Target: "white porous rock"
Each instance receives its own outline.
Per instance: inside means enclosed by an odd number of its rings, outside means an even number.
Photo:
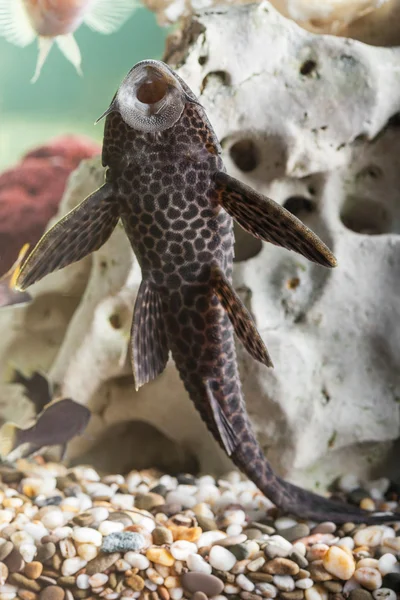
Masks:
[[[400,392],[397,365],[400,331],[394,324],[400,322],[400,214],[398,206],[400,140],[395,118],[388,127],[388,120],[400,111],[400,48],[372,47],[353,40],[308,33],[265,2],[249,5],[211,8],[193,18],[177,47],[170,43],[165,59],[180,64],[179,72],[200,99],[222,144],[227,172],[295,211],[333,250],[340,265],[333,271],[317,266],[296,254],[269,244],[259,244],[238,230],[234,284],[253,316],[275,364],[273,371],[253,361],[238,342],[238,358],[247,407],[258,437],[276,472],[304,485],[324,485],[346,469],[362,480],[376,466],[389,461],[400,426],[398,403]],[[0,364],[15,363],[21,370],[44,370],[62,393],[88,406],[93,415],[85,435],[69,444],[67,459],[110,472],[128,472],[130,468],[158,466],[170,471],[171,463],[186,473],[188,456],[194,458],[201,472],[220,474],[232,468],[229,460],[213,441],[188,398],[171,359],[162,375],[136,392],[129,357],[128,344],[133,308],[141,277],[140,269],[120,224],[105,245],[93,255],[43,279],[32,287],[33,304],[0,311]],[[71,178],[54,222],[104,182],[104,172],[97,158],[82,162]],[[7,419],[13,415],[10,398],[24,400],[20,385],[0,385],[0,398],[7,406]],[[26,425],[20,410],[16,423]]]

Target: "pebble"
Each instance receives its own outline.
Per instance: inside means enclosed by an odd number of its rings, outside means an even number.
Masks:
[[[211,574],[212,570],[211,565],[207,562],[205,560],[201,555],[197,554],[190,554],[187,559],[187,565],[190,571],[202,573],[207,574]]]
[[[102,536],[100,532],[88,527],[81,527],[79,528],[74,528],[72,535],[73,540],[80,544],[83,543],[90,543],[96,546],[101,546],[102,540]]]
[[[226,534],[219,530],[217,531],[211,531],[202,533],[196,542],[198,548],[207,547],[212,545],[216,542],[227,537]]]
[[[5,543],[0,546],[0,561],[4,561],[5,558],[10,554],[14,547],[11,541],[5,541]]]
[[[378,546],[381,542],[383,537],[384,531],[384,526],[371,526],[360,529],[354,536],[354,541],[357,546],[364,546],[364,545],[372,547]]]
[[[357,568],[354,574],[354,577],[357,582],[365,588],[372,591],[377,589],[382,586],[382,578],[381,574],[377,569],[369,567],[360,567],[362,568]]]
[[[167,566],[171,566],[174,564],[175,560],[172,554],[167,549],[154,547],[148,549],[146,553],[148,560],[157,564]]]
[[[382,580],[382,587],[383,587],[391,589],[397,593],[400,593],[400,574],[395,572],[392,572],[385,575]]]
[[[77,576],[76,581],[76,586],[80,589],[85,590],[90,588],[90,584],[89,582],[90,578],[87,574],[83,573],[82,573]]]
[[[284,538],[290,542],[306,537],[310,534],[310,528],[305,524],[296,524],[286,529],[280,529],[279,534]]]
[[[7,566],[9,573],[15,573],[21,571],[23,568],[25,563],[20,552],[14,547],[8,555],[4,558],[2,562]]]
[[[9,571],[7,567],[4,563],[0,562],[0,584],[1,586],[5,584],[7,580],[9,573]]]
[[[149,559],[145,556],[141,554],[130,551],[124,554],[124,560],[128,563],[133,567],[142,570],[149,568],[150,564]]]
[[[197,547],[194,543],[183,540],[178,540],[172,544],[170,548],[170,552],[175,559],[178,560],[186,561],[189,555],[189,554],[193,554],[197,552]]]
[[[293,591],[295,587],[295,583],[292,577],[288,575],[274,575],[273,578],[273,582],[279,590],[289,592],[289,591]]]
[[[364,589],[354,589],[350,592],[349,596],[350,600],[372,600],[372,596],[370,592]]]
[[[342,580],[349,580],[355,572],[355,563],[351,554],[336,546],[331,546],[323,558],[323,566],[327,572]]]
[[[236,583],[237,583],[239,587],[246,591],[252,592],[255,588],[255,584],[250,580],[243,574],[239,574],[236,579]]]
[[[164,527],[155,527],[155,528],[152,533],[153,539],[153,543],[160,546],[166,544],[172,544],[173,542],[173,537],[172,533],[168,528]],[[197,552],[197,548],[196,546],[196,550]]]
[[[221,594],[223,590],[224,586],[223,582],[216,577],[210,574],[191,572],[182,574],[181,578],[181,582],[184,589],[191,593],[202,592],[208,596],[211,597]]]
[[[86,566],[87,562],[78,556],[73,558],[65,559],[62,565],[61,571],[63,576],[67,576],[72,575],[81,569]]]
[[[235,555],[227,549],[221,546],[215,545],[211,549],[209,553],[209,562],[212,567],[219,570],[224,571],[230,571],[237,561]]]
[[[65,593],[63,589],[61,587],[57,586],[48,586],[41,591],[39,597],[40,600],[64,600]]]
[[[130,550],[137,551],[145,546],[145,539],[141,534],[128,531],[121,532],[116,532],[106,536],[103,540],[101,548],[102,551],[107,553],[126,552]]]
[[[288,559],[284,558],[276,558],[267,563],[265,567],[265,572],[275,575],[289,575],[293,576],[298,574],[300,569],[299,565],[292,561]]]
[[[300,589],[305,590],[311,588],[314,584],[313,580],[310,578],[302,578],[304,579],[300,579],[295,582],[295,586]]]
[[[328,600],[328,593],[326,589],[324,589],[322,585],[318,584],[317,584],[312,587],[307,589],[304,591],[305,599],[308,600]]]
[[[101,553],[93,559],[87,563],[86,568],[86,572],[89,576],[98,572],[104,572],[114,564],[120,557],[120,553],[110,553],[112,554],[105,553]]]
[[[25,564],[24,571],[25,575],[30,579],[36,580],[41,575],[43,570],[43,566],[40,562],[36,561]]]
[[[395,592],[392,590],[388,588],[382,588],[375,590],[372,594],[374,599],[377,600],[396,600],[397,596]]]
[[[107,574],[101,573],[97,573],[95,574],[90,576],[88,581],[89,585],[93,588],[98,588],[103,586],[107,583],[109,578]]]

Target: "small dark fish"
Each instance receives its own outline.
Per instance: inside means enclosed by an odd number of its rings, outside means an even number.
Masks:
[[[89,421],[91,413],[88,408],[68,398],[50,403],[38,417],[36,423],[27,429],[22,429],[11,423],[5,423],[0,429],[0,454],[3,459],[22,445],[28,445],[24,453],[25,457],[43,448],[53,446],[61,446],[65,452],[66,445],[72,438],[83,433]]]
[[[30,295],[26,292],[21,292],[14,289],[14,285],[19,273],[21,264],[29,248],[29,244],[25,244],[20,251],[20,252],[16,261],[9,271],[0,278],[0,307],[4,307],[13,305],[29,303],[32,299]]]
[[[279,205],[226,174],[221,155],[221,147],[203,109],[185,82],[162,62],[147,60],[134,66],[123,81],[107,110],[102,159],[107,168],[105,184],[68,214],[45,235],[24,264],[16,284],[22,290],[52,272],[82,258],[101,247],[108,239],[120,218],[140,265],[143,279],[135,303],[131,340],[133,368],[137,388],[157,377],[165,368],[170,350],[189,395],[211,432],[235,463],[279,508],[304,518],[342,522],[382,522],[400,519],[400,515],[370,513],[349,505],[327,499],[288,483],[274,474],[257,441],[246,411],[236,362],[234,332],[253,358],[271,367],[271,359],[251,316],[231,285],[234,248],[233,219],[255,237],[299,253],[315,263],[328,267],[336,267],[336,259],[322,241],[300,221]]]
[[[25,389],[25,395],[34,405],[36,414],[41,413],[45,406],[49,404],[53,398],[52,387],[48,379],[39,372],[34,372],[30,377],[25,375],[17,369],[15,369],[10,380],[11,383],[15,383],[23,385]]]

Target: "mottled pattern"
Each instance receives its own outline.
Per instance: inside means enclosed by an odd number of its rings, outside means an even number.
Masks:
[[[198,104],[189,88],[177,77],[184,90],[183,112],[174,125],[154,133],[142,133],[125,124],[116,105],[106,118],[103,151],[103,165],[107,167],[105,199],[100,192],[98,201],[103,205],[112,197],[116,210],[102,215],[108,218],[107,227],[112,230],[118,212],[142,270],[143,282],[135,310],[133,329],[133,365],[137,387],[160,373],[170,350],[187,391],[207,426],[238,467],[279,507],[303,517],[319,520],[366,522],[393,520],[389,515],[379,517],[350,506],[328,500],[287,483],[275,476],[256,439],[245,409],[235,354],[234,329],[252,355],[266,364],[270,363],[269,356],[252,320],[231,287],[234,242],[232,215],[244,228],[260,238],[296,251],[321,264],[333,266],[336,260],[319,238],[281,207],[226,175],[220,155],[221,149],[203,109]],[[27,263],[23,282],[30,282],[88,252],[93,234],[99,242],[100,217],[95,194],[90,219],[85,226],[87,238],[83,252],[77,252],[76,242],[69,232],[84,229],[75,218],[54,230],[59,241],[61,256],[46,256],[40,243]],[[159,334],[150,340],[151,327],[160,327]],[[68,244],[64,244],[63,229],[68,237]]]
[[[60,269],[83,258],[92,252],[99,249],[107,240],[118,222],[118,206],[112,195],[112,187],[106,184],[86,199],[57,223],[43,236],[22,266],[16,285],[17,289],[23,290],[53,271]]]
[[[164,369],[168,361],[169,349],[162,306],[161,297],[155,288],[146,280],[142,280],[135,303],[131,334],[132,352],[132,359],[136,389],[137,390],[143,385],[156,378]]]
[[[323,242],[297,218],[289,212],[282,210],[282,207],[272,200],[259,194],[246,185],[222,172],[215,174],[216,187],[219,201],[224,208],[245,230],[261,240],[298,252],[310,260],[318,264],[329,267],[334,267],[337,263],[336,259]]]

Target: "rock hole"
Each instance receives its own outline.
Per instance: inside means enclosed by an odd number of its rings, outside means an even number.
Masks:
[[[315,205],[313,201],[305,197],[301,196],[291,196],[284,201],[283,206],[286,209],[295,216],[298,216],[302,213],[312,213],[315,209]]]
[[[294,290],[300,285],[300,281],[299,277],[293,277],[287,281],[287,288],[290,290]]]
[[[259,165],[259,152],[253,140],[249,139],[244,139],[236,142],[230,147],[229,153],[232,160],[239,169],[244,172],[251,172]]]
[[[199,56],[198,59],[198,63],[202,66],[207,62],[208,58],[207,56]]]
[[[357,233],[371,235],[378,235],[390,232],[390,216],[384,206],[377,201],[356,196],[348,196],[342,208],[340,216],[342,222],[345,227]]]
[[[400,112],[397,112],[389,118],[387,125],[390,127],[400,127]]]
[[[303,63],[300,68],[300,74],[304,76],[308,76],[312,75],[315,71],[317,67],[317,64],[315,60],[313,60],[309,59],[304,62]]]
[[[203,78],[200,90],[202,94],[206,87],[212,79],[216,80],[220,84],[226,86],[230,85],[231,81],[230,75],[224,71],[211,71]]]
[[[109,318],[110,325],[115,329],[117,329],[117,330],[122,328],[122,321],[121,316],[117,313],[113,313]]]

